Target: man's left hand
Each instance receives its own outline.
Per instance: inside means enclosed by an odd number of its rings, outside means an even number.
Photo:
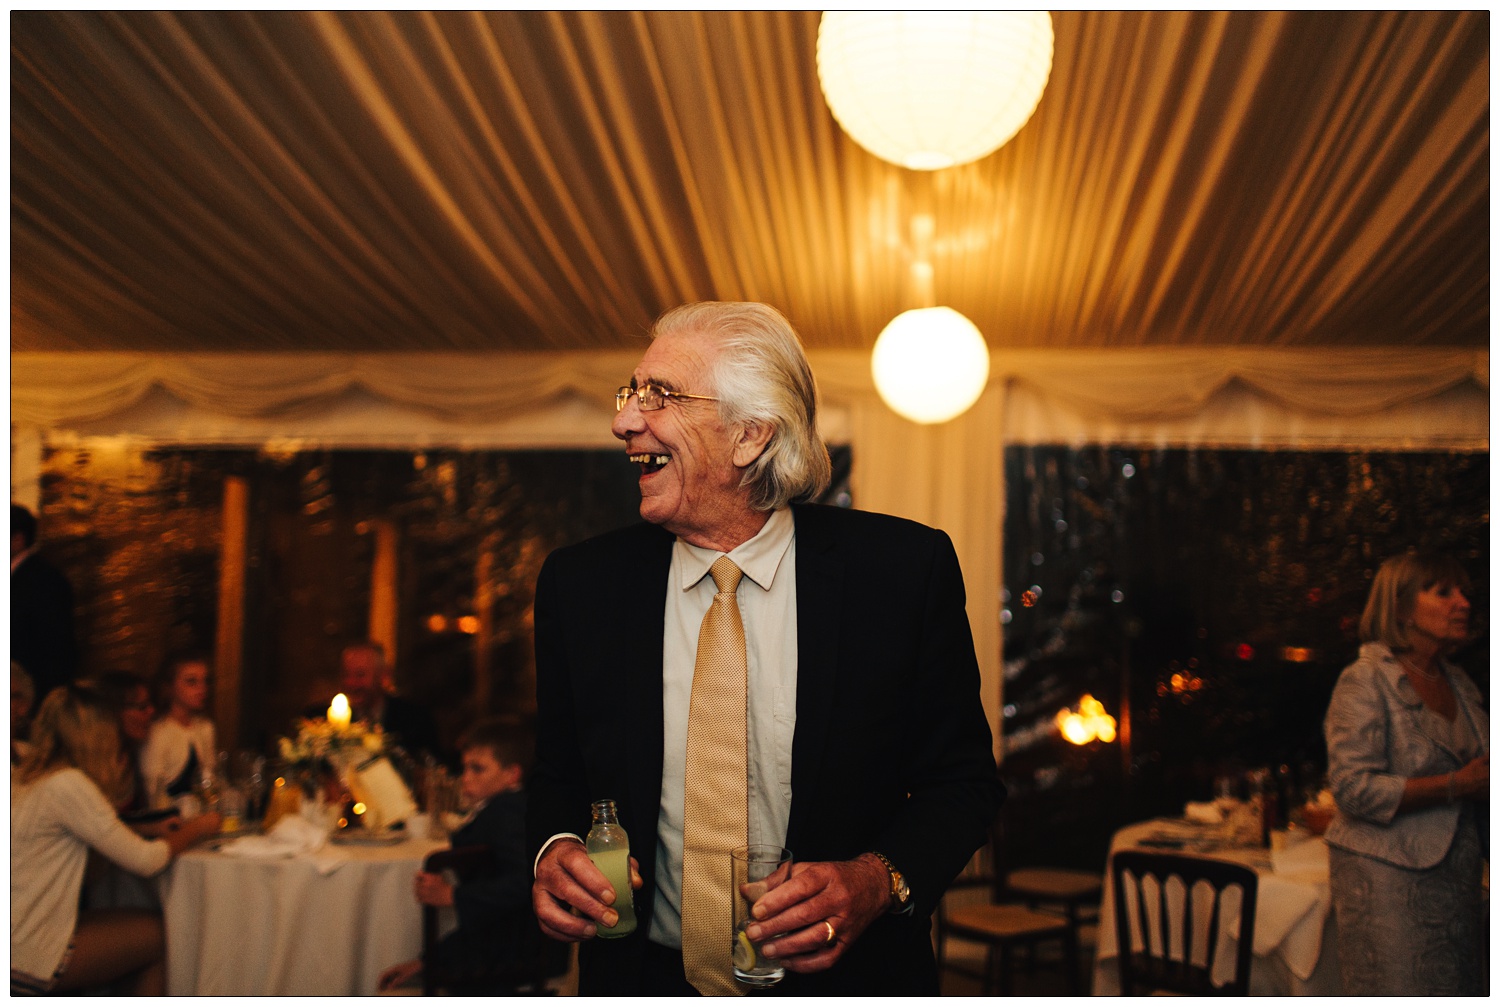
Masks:
[[[751,941],[767,940],[762,949],[766,955],[782,960],[790,971],[802,973],[824,971],[833,965],[874,920],[888,911],[890,904],[890,874],[877,858],[867,853],[851,861],[802,863],[794,864],[791,878],[759,899],[752,910],[756,921],[746,931]],[[830,943],[827,922],[833,927],[834,940]]]

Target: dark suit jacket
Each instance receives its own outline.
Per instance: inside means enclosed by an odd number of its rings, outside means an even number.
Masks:
[[[34,711],[50,689],[70,683],[75,677],[79,657],[74,625],[74,592],[65,575],[39,555],[31,554],[11,573],[11,658],[22,666],[32,678],[35,688]]]
[[[527,854],[524,830],[525,796],[520,792],[497,794],[467,823],[451,835],[451,847],[486,846],[495,854],[492,870],[462,880],[453,894],[459,927],[443,938],[436,949],[447,975],[484,977],[516,962],[527,936],[525,929],[536,927],[530,905],[531,859]]]
[[[997,779],[957,557],[946,534],[909,521],[876,514],[816,506],[795,506],[799,660],[788,845],[798,861],[843,860],[871,850],[884,853],[908,876],[916,909],[912,916],[882,916],[826,974],[790,977],[773,989],[785,993],[937,994],[937,979],[929,939],[929,918],[946,887],[984,841],[1004,793]],[[538,698],[537,764],[529,784],[528,836],[533,855],[549,835],[587,832],[591,801],[613,797],[647,885],[635,896],[640,927],[627,939],[587,941],[581,952],[580,993],[635,992],[642,948],[651,914],[663,737],[662,679],[664,610],[673,536],[656,526],[639,525],[552,553],[539,576],[535,609]]]

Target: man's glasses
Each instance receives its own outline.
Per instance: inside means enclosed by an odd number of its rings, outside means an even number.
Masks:
[[[638,400],[639,408],[643,411],[652,411],[662,409],[668,399],[679,399],[713,401],[719,401],[716,397],[672,391],[653,384],[648,383],[635,388],[623,386],[618,389],[615,396],[617,411],[622,411],[633,395]]]

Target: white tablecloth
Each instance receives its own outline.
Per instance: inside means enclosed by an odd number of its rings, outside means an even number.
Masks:
[[[1255,869],[1259,878],[1250,989],[1251,995],[1339,995],[1341,991],[1329,884],[1327,848],[1321,839],[1313,837],[1275,854],[1262,848],[1228,848],[1202,851],[1201,855],[1244,864]],[[1093,990],[1096,995],[1119,995],[1119,984],[1116,938],[1114,930],[1112,878],[1106,875],[1100,918]],[[1114,835],[1110,850],[1138,847],[1141,840],[1154,835],[1178,835],[1191,844],[1195,828],[1176,819],[1159,819],[1127,826]],[[1163,852],[1195,853],[1191,848]]]
[[[203,849],[187,852],[171,865],[161,881],[167,948],[167,992],[171,995],[372,995],[381,971],[393,964],[418,957],[421,949],[420,907],[414,897],[413,878],[426,855],[447,845],[441,841],[409,840],[394,846],[329,846],[318,855],[268,859],[232,856]]]

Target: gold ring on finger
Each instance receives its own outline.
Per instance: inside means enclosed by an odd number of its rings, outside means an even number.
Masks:
[[[837,942],[837,933],[830,920],[823,921],[827,931],[824,940],[824,945],[831,945]]]

